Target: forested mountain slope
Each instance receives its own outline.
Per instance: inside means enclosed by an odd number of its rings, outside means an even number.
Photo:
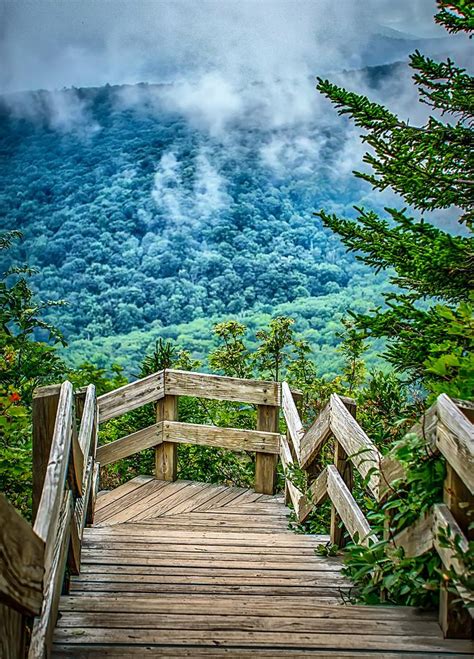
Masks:
[[[65,299],[69,305],[50,310],[50,317],[70,340],[117,336],[164,326],[181,326],[200,318],[243,314],[255,318],[289,302],[303,320],[302,307],[312,319],[318,306],[329,306],[328,323],[345,308],[369,306],[380,300],[370,273],[347,253],[337,237],[324,228],[312,212],[322,207],[350,214],[354,199],[377,206],[367,187],[350,174],[363,149],[351,129],[332,125],[336,118],[322,105],[311,81],[302,95],[301,86],[255,84],[250,90],[226,90],[212,78],[198,91],[176,85],[142,85],[17,94],[2,98],[0,109],[1,196],[0,228],[20,228],[25,238],[15,256],[39,268],[33,282],[42,298]],[[347,75],[365,88],[391,90],[396,79],[404,78],[404,65],[389,65]],[[300,329],[324,330],[316,317]],[[327,297],[327,304],[316,301]]]

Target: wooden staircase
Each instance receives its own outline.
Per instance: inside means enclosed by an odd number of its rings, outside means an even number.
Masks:
[[[408,608],[355,606],[347,602],[352,586],[341,573],[341,558],[317,555],[314,548],[329,541],[343,547],[348,538],[365,545],[379,541],[353,495],[353,470],[357,470],[366,483],[365,495],[382,502],[393,483],[404,479],[403,468],[392,456],[383,456],[355,419],[355,401],[334,395],[309,429],[303,426],[297,407],[298,395],[288,385],[166,369],[97,398],[93,385],[76,392],[69,382],[36,390],[33,405],[33,527],[26,523],[0,494],[0,658],[23,658],[27,644],[29,659],[56,657],[200,656],[263,657],[320,655],[330,657],[473,656],[474,648],[470,638],[474,612],[472,595],[459,583],[457,595],[441,579],[439,616]],[[410,527],[387,539],[386,551],[402,547],[408,556],[417,556],[431,549],[437,550],[446,571],[467,575],[462,552],[467,551],[474,486],[474,404],[441,396],[412,430],[426,441],[426,450],[443,454],[447,470],[444,498]],[[177,480],[177,447],[181,442],[255,453],[255,490]],[[237,402],[257,407],[257,429],[222,428],[178,421],[178,396]],[[154,447],[156,475],[140,476],[109,492],[99,492],[100,467]],[[98,440],[99,425],[151,402],[156,405],[156,423],[102,446]],[[288,528],[289,502],[299,522],[327,498],[331,504],[330,536],[299,535]],[[330,439],[334,448],[334,462],[318,470],[320,451]],[[308,491],[300,491],[291,478],[296,468],[309,474]],[[285,480],[285,495],[275,495],[277,460],[281,461]],[[287,432],[281,435],[280,412]],[[456,540],[456,546],[446,542],[446,536]]]
[[[259,494],[249,490],[184,481],[168,482],[141,476],[112,491],[98,495],[94,526],[84,532],[81,574],[71,579],[69,595],[61,597],[53,647],[53,657],[203,656],[254,657],[323,655],[329,657],[360,656],[393,656],[448,655],[472,652],[471,644],[464,641],[444,641],[435,615],[399,607],[367,607],[344,605],[351,585],[341,574],[341,558],[317,556],[314,549],[330,537],[295,534],[287,528],[289,511],[281,497]]]

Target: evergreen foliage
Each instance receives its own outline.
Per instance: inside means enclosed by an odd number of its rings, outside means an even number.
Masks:
[[[355,325],[362,335],[388,339],[388,346],[385,355],[397,370],[408,373],[412,379],[420,379],[433,393],[442,390],[455,396],[471,396],[474,389],[472,315],[474,272],[474,254],[471,237],[467,235],[454,236],[430,224],[424,215],[416,219],[405,209],[386,208],[387,219],[372,210],[357,208],[358,216],[355,221],[322,211],[316,214],[339,235],[350,251],[355,251],[359,260],[379,271],[396,271],[390,280],[403,290],[385,295],[386,308],[378,307],[371,313],[355,314]],[[392,188],[412,207],[424,213],[437,209],[456,208],[462,210],[458,221],[471,229],[474,216],[474,78],[451,61],[436,62],[415,51],[410,62],[421,100],[433,113],[422,126],[413,126],[399,118],[383,106],[320,78],[317,89],[329,98],[341,114],[348,115],[365,131],[362,139],[372,149],[363,157],[373,173],[355,172],[356,176],[367,181],[377,190]],[[436,20],[452,31],[462,31],[471,35],[473,28],[473,14],[471,5],[461,0],[457,2],[440,2]]]

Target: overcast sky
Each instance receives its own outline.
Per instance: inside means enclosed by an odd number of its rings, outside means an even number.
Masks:
[[[55,89],[66,87],[189,79],[206,71],[219,71],[240,80],[298,76],[389,61],[404,51],[399,41],[387,40],[383,46],[373,35],[394,36],[392,29],[415,37],[442,39],[446,33],[432,21],[436,9],[435,0],[77,0],[0,0],[0,92],[42,88]],[[414,49],[406,46],[406,53]]]

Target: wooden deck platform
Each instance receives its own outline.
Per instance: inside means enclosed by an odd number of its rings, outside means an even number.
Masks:
[[[473,646],[469,641],[444,641],[436,615],[400,607],[370,607],[345,605],[343,596],[351,586],[341,574],[341,559],[315,555],[314,547],[328,539],[324,536],[302,536],[288,530],[288,510],[279,496],[262,495],[250,490],[183,481],[167,482],[141,476],[110,492],[101,493],[97,500],[94,526],[84,531],[80,576],[72,578],[69,596],[61,597],[53,648],[53,657],[127,657],[132,656],[187,657],[294,657],[311,655],[330,657],[435,657],[472,656]]]

